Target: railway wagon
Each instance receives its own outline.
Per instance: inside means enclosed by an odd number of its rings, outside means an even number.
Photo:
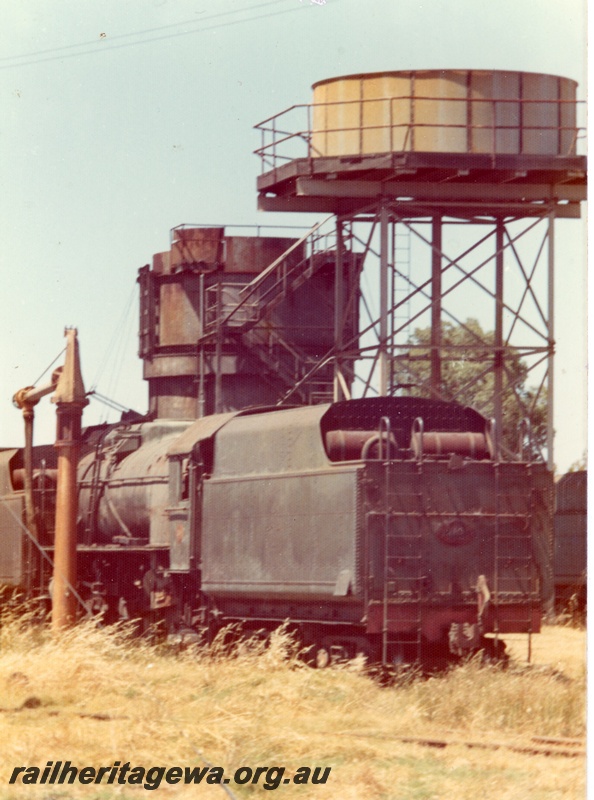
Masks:
[[[587,470],[565,473],[555,484],[554,548],[554,565],[556,600],[556,608],[561,612],[582,610],[586,602],[587,554]]]

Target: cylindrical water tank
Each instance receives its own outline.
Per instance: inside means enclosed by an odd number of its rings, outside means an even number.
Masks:
[[[576,82],[567,78],[544,74],[506,71],[464,70],[423,70],[352,75],[324,80],[314,84],[312,147],[312,156],[352,156],[404,151],[468,153],[554,155],[568,156],[576,153]]]

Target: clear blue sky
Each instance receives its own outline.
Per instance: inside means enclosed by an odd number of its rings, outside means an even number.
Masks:
[[[275,0],[155,0],[84,2],[80,0],[2,0],[0,39],[0,264],[3,292],[0,338],[0,446],[22,444],[22,421],[9,400],[16,389],[33,383],[62,348],[64,325],[78,326],[85,382],[126,405],[146,411],[146,390],[137,356],[135,282],[137,269],[168,246],[169,228],[182,223],[249,224],[309,224],[312,218],[257,213],[255,184],[260,164],[252,152],[260,144],[252,125],[290,105],[310,101],[313,81],[354,72],[431,68],[507,69],[554,73],[578,80],[580,98],[586,98],[585,3],[580,0],[427,0]],[[586,359],[585,222],[560,222],[557,239],[557,365],[556,459],[561,470],[581,457],[586,445]],[[44,400],[39,409],[36,442],[52,441],[54,428],[53,408]],[[104,407],[93,403],[85,413],[86,424],[102,420]]]

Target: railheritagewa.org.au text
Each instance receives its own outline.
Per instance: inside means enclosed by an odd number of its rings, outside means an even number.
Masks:
[[[194,785],[202,783],[209,784],[233,784],[237,785],[256,784],[267,790],[274,790],[283,784],[305,785],[310,784],[325,784],[330,777],[331,767],[311,766],[302,766],[290,771],[285,766],[241,766],[226,776],[224,767],[212,766],[149,766],[132,766],[130,762],[115,761],[112,765],[99,767],[87,766],[77,767],[69,761],[48,761],[43,767],[31,766],[14,767],[9,780],[10,784],[21,783],[27,785],[50,784],[87,784],[138,785],[147,790],[156,790],[163,784],[173,785],[177,784]]]

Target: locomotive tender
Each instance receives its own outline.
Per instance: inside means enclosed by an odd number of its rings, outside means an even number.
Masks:
[[[102,611],[108,620],[125,617],[164,621],[170,633],[200,628],[212,634],[229,622],[241,621],[250,629],[272,629],[289,619],[321,665],[335,655],[352,657],[361,651],[372,661],[397,662],[497,648],[498,634],[539,632],[542,603],[553,598],[551,515],[552,479],[544,463],[500,462],[492,458],[486,420],[474,410],[451,403],[411,397],[380,397],[293,408],[256,408],[206,416],[195,421],[169,420],[138,421],[86,429],[79,467],[78,588],[89,610]],[[20,450],[0,451],[0,530],[2,534],[0,582],[11,585],[48,584],[47,567],[37,561],[19,523],[23,508]],[[37,448],[34,476],[38,506],[46,511],[40,535],[42,547],[51,555],[52,464],[50,448]]]

